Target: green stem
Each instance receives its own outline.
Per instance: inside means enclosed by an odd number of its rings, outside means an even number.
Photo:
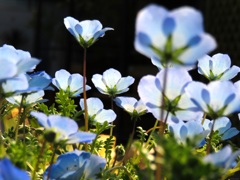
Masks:
[[[113,102],[113,96],[111,96],[111,109],[113,110],[114,109]],[[111,127],[110,130],[110,136],[114,135],[113,134],[113,127]],[[113,125],[113,122],[111,122],[111,125]]]
[[[50,163],[49,168],[48,175],[47,176],[47,180],[49,180],[52,169],[52,166],[56,152],[57,148],[57,145],[54,144],[54,149]]]
[[[213,122],[209,136],[208,142],[207,143],[206,154],[209,154],[211,150],[211,143],[213,132],[214,127],[215,123],[215,120],[213,120]]]
[[[159,135],[161,136],[160,138],[164,135],[164,131],[166,126],[167,120],[167,118],[168,114],[166,117],[163,124],[162,124],[160,123],[162,120],[163,121],[164,112],[163,108],[164,110],[164,97],[166,89],[167,82],[168,68],[166,68],[164,72],[163,82],[162,97],[161,101],[161,105],[163,109],[160,109],[161,113],[160,111],[160,122],[159,121],[160,125],[164,128],[160,128],[159,131]],[[157,180],[161,180],[162,178],[162,167],[160,162],[157,162],[157,167],[155,179]],[[157,159],[160,159],[161,157],[161,155],[158,151],[157,153]]]
[[[18,120],[16,125],[15,134],[15,141],[17,142],[18,139],[19,127],[21,121],[25,121],[26,120],[22,119],[26,117],[23,117],[23,113],[20,112],[22,112],[22,108],[24,108],[25,109],[23,105],[24,103],[25,95],[23,94],[21,98],[19,109]]]
[[[37,161],[35,165],[34,171],[32,173],[32,180],[35,180],[36,174],[36,172],[38,169],[40,158],[42,157],[46,144],[46,140],[44,140],[42,146],[40,150],[40,152],[38,156]]]
[[[85,116],[84,114],[85,120],[85,131],[88,132],[88,115],[87,100],[86,85],[86,77],[87,79],[86,72],[87,68],[86,67],[86,63],[87,65],[86,58],[87,50],[88,49],[84,48],[83,66],[83,90],[84,106],[84,110]],[[88,151],[88,147],[87,143],[84,144],[85,150],[86,151]]]
[[[152,129],[151,127],[151,132],[145,145],[146,148],[148,146],[151,139],[153,133],[156,129],[159,122],[159,120],[156,120],[154,125]],[[149,130],[148,129],[148,131],[149,131]]]
[[[204,113],[201,124],[203,125],[205,121],[207,115],[208,114],[204,112]]]

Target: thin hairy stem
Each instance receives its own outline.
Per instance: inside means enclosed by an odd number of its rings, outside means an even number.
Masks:
[[[206,154],[209,154],[211,150],[211,143],[213,132],[214,127],[215,123],[215,120],[213,120],[213,122],[209,136],[209,138],[207,142]]]
[[[84,48],[84,52],[83,63],[83,91],[84,105],[85,121],[85,130],[87,133],[88,129],[88,114],[87,101],[86,86],[86,77],[87,79],[86,74],[86,56],[87,52],[86,48]]]
[[[205,113],[204,113],[201,124],[203,125],[206,119],[207,114]]]

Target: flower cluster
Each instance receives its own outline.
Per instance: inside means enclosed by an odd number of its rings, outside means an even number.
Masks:
[[[31,57],[30,53],[22,50],[16,50],[13,46],[7,45],[0,46],[0,180],[17,179],[25,180],[32,179],[54,180],[59,179],[151,179],[226,179],[240,169],[240,149],[231,140],[239,135],[239,129],[234,126],[234,115],[238,112],[240,118],[240,81],[232,82],[233,78],[240,72],[240,68],[231,64],[231,60],[228,55],[219,53],[212,56],[206,55],[217,47],[215,39],[209,34],[204,31],[202,13],[192,7],[182,7],[169,11],[163,7],[152,3],[144,8],[137,13],[134,45],[136,50],[147,57],[160,71],[155,75],[144,75],[140,80],[137,86],[137,97],[130,97],[122,94],[127,92],[135,80],[132,76],[123,77],[117,69],[109,68],[101,74],[94,74],[91,79],[94,86],[101,94],[108,95],[111,107],[106,109],[101,99],[97,97],[87,97],[86,91],[93,90],[86,83],[86,49],[91,46],[111,28],[102,28],[102,24],[97,20],[85,20],[80,22],[72,17],[65,17],[64,23],[68,31],[72,34],[84,51],[83,76],[78,73],[72,74],[64,69],[57,70],[53,78],[43,71],[39,72],[33,72],[40,60]],[[129,114],[129,124],[133,124],[132,132],[126,146],[119,144],[112,130],[119,124],[114,121],[123,116],[118,116],[121,109]],[[193,70],[197,67],[197,72],[209,80],[208,84],[194,80],[188,70]],[[145,117],[155,119],[156,123],[147,130],[138,125]],[[48,102],[44,97],[46,90],[54,91],[55,95],[54,103]],[[18,112],[13,115],[14,109]]]

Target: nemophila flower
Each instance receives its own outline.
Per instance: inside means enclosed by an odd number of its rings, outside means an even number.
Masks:
[[[143,77],[140,81],[138,87],[138,93],[141,99],[146,106],[148,111],[152,113],[158,120],[164,121],[168,113],[168,120],[172,119],[171,115],[183,120],[187,121],[185,120],[197,119],[202,116],[202,113],[197,111],[194,109],[188,110],[192,107],[194,107],[194,105],[187,96],[184,91],[185,86],[192,81],[192,79],[188,72],[184,69],[180,68],[171,68],[165,69],[160,71],[156,76],[148,75]],[[166,87],[165,88],[165,94],[163,94],[163,87],[164,75],[166,70],[168,71]],[[164,119],[161,119],[161,108],[164,112]],[[162,104],[162,98],[164,98],[164,104]]]
[[[132,84],[133,84],[135,79],[132,77],[131,76],[123,77],[122,76],[120,72],[112,68],[110,68],[103,73],[103,75],[97,74],[93,75],[92,80],[93,83],[100,93],[108,95],[112,97],[117,96],[115,95],[121,94],[128,91],[129,89],[128,87]]]
[[[49,172],[50,170],[49,180],[53,180],[74,179],[78,180],[79,179],[86,180],[91,179],[96,180],[96,174],[100,173],[100,171],[104,169],[106,165],[106,159],[88,152],[76,150],[74,151],[65,153],[65,154],[60,155],[57,159],[56,163],[51,166],[52,167],[49,166],[46,170],[43,175],[43,180],[47,180]]]
[[[30,53],[26,51],[20,50],[15,49],[13,46],[7,45],[2,45],[4,46],[0,47],[0,62],[1,66],[0,67],[0,82],[7,80],[7,79],[15,77],[23,73],[30,72],[34,69],[35,69],[36,65],[41,61],[39,60],[31,57]]]
[[[208,130],[204,130],[203,126],[198,121],[192,120],[185,122],[181,121],[183,120],[178,119],[178,121],[176,124],[175,122],[169,125],[169,129],[172,134],[173,132],[174,137],[176,138],[178,142],[183,143],[185,144],[187,141],[189,139],[193,141],[196,141],[196,146],[202,146],[205,144],[205,140],[204,139],[210,131]]]
[[[132,97],[116,97],[114,100],[118,106],[122,108],[130,114],[132,118],[137,118],[146,113],[147,113],[147,108],[144,103],[140,100],[139,101],[136,99]]]
[[[210,35],[204,32],[203,22],[203,18],[201,13],[197,10],[193,8],[189,7],[182,7],[169,11],[163,7],[154,4],[150,4],[139,11],[136,20],[135,40],[134,44],[137,51],[149,58],[153,58],[159,60],[164,67],[179,65],[192,66],[197,62],[197,59],[208,53],[216,48],[216,43],[214,38]]]
[[[110,110],[103,109],[104,107],[102,101],[98,98],[88,98],[87,101],[88,112],[89,122],[90,120],[93,124],[97,122],[100,123],[104,123],[106,120],[109,123],[114,121],[116,119],[116,115],[114,111],[110,109]],[[84,99],[81,99],[80,102],[80,106],[84,111]]]
[[[224,54],[218,53],[211,57],[207,55],[204,56],[198,60],[198,72],[203,75],[208,79],[211,81],[214,80],[229,80],[233,78],[240,72],[240,68],[236,66],[229,67],[231,66],[231,61],[230,57],[226,54]]]
[[[43,97],[45,94],[43,90],[39,90],[41,91],[37,91],[33,93],[27,94],[26,94],[24,99],[23,104],[24,107],[38,103],[46,102],[48,100],[44,99],[43,98]],[[14,104],[18,106],[20,106],[23,96],[24,95],[14,95],[5,99],[9,102],[9,103]]]
[[[89,47],[97,41],[99,37],[103,37],[104,36],[106,31],[111,30],[113,30],[113,28],[108,28],[110,27],[104,28],[102,30],[102,24],[97,20],[85,20],[80,22],[72,17],[68,16],[69,17],[64,18],[64,23],[68,31],[73,35],[83,48],[87,48]]]
[[[233,83],[229,81],[213,81],[206,85],[200,82],[192,82],[187,85],[185,89],[186,94],[187,94],[196,107],[196,109],[203,111],[213,119],[215,119],[219,117],[226,116],[235,112],[239,112],[240,110],[240,98],[237,89]]]
[[[61,69],[55,73],[55,78],[52,79],[52,81],[53,85],[57,87],[60,91],[61,89],[63,90],[68,93],[69,93],[69,95],[73,97],[80,96],[80,95],[83,91],[83,77],[79,74],[71,74],[67,71],[63,69]],[[90,90],[91,88],[90,86],[86,85],[86,90]]]
[[[214,164],[216,166],[218,166],[224,168],[226,170],[227,170],[233,167],[236,162],[235,162],[237,158],[240,154],[240,150],[236,151],[233,153],[230,145],[228,145],[226,146],[217,152],[216,153],[212,153],[204,157],[203,161],[206,162]]]
[[[52,115],[48,116],[43,113],[39,112],[31,112],[30,114],[37,119],[40,125],[44,127],[47,132],[47,135],[52,135],[51,137],[47,137],[52,141],[53,141],[57,143],[61,141],[65,141],[67,143],[65,144],[84,143],[90,143],[96,136],[95,134],[86,132],[82,132],[78,131],[78,127],[77,123],[73,120],[67,117],[65,117],[58,115]]]
[[[9,159],[5,158],[4,158],[0,160],[0,180],[30,180],[30,176],[24,171],[14,166]]]
[[[214,132],[218,132],[216,133],[221,136],[221,140],[226,140],[231,138],[239,134],[239,130],[236,128],[230,126],[232,125],[230,119],[226,117],[219,117],[221,118],[217,118],[215,121],[213,129]],[[203,126],[205,130],[209,130],[210,131],[212,127],[213,123],[214,122],[207,119],[205,119]]]

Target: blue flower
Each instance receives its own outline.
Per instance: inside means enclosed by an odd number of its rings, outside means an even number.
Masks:
[[[224,170],[227,170],[233,167],[235,163],[235,161],[240,154],[240,150],[236,151],[233,153],[230,145],[228,145],[226,146],[217,152],[213,153],[210,154],[204,157],[203,161],[205,162],[214,164],[216,166],[224,168]]]
[[[116,118],[116,115],[114,111],[110,109],[111,110],[106,110],[104,109],[102,101],[98,98],[88,98],[87,101],[88,112],[89,120],[94,123],[98,122],[99,123],[104,123],[106,120],[109,123],[113,122]],[[84,99],[81,99],[80,101],[80,105],[83,111],[84,109]]]
[[[207,55],[204,56],[198,60],[198,72],[203,75],[208,79],[211,81],[214,80],[229,80],[233,78],[240,72],[240,68],[236,66],[229,67],[231,66],[231,61],[230,57],[226,54],[224,54],[218,53],[211,57]]]
[[[190,100],[186,94],[184,90],[185,86],[189,83],[192,82],[192,78],[186,70],[182,68],[171,68],[167,69],[164,69],[159,72],[156,76],[148,75],[143,77],[140,81],[138,87],[138,93],[141,99],[146,106],[148,111],[152,113],[156,119],[164,121],[168,113],[168,123],[170,119],[174,116],[185,121],[193,119],[197,119],[202,116],[202,113],[190,108],[195,106]],[[168,71],[167,81],[165,90],[165,94],[163,95],[163,88],[164,74],[166,70]],[[164,119],[160,119],[161,117],[161,108],[164,112]],[[162,100],[164,95],[164,105],[162,104]]]
[[[43,90],[41,90],[36,92],[28,94],[27,94],[23,103],[24,103],[23,106],[25,107],[31,105],[31,106],[37,104],[35,103],[40,103],[48,101],[45,99],[43,99],[43,97],[45,94]],[[5,99],[9,102],[9,103],[14,104],[18,106],[20,106],[22,98],[23,95],[14,95]]]
[[[35,69],[36,65],[41,61],[39,60],[31,57],[31,56],[29,52],[21,50],[16,50],[13,46],[7,45],[2,45],[4,46],[0,47],[0,62],[1,66],[0,67],[0,82],[4,81],[11,78],[15,77],[21,74],[23,74],[27,72],[30,72]]]
[[[186,93],[194,104],[195,104],[196,109],[200,110],[208,114],[212,119],[216,119],[216,118],[229,115],[235,112],[239,112],[240,110],[240,98],[236,87],[232,82],[228,81],[213,81],[206,85],[200,82],[192,82],[187,85],[185,89]]]
[[[108,95],[112,97],[117,96],[115,95],[120,94],[128,91],[129,89],[128,87],[132,84],[133,84],[135,79],[132,77],[131,76],[123,77],[122,76],[120,72],[112,68],[110,68],[103,73],[103,75],[97,74],[93,75],[92,80],[93,83],[100,93]]]
[[[65,92],[69,93],[69,95],[73,97],[80,96],[80,95],[83,91],[83,77],[79,74],[71,74],[67,71],[63,69],[61,69],[55,73],[55,78],[52,79],[52,83],[60,90],[60,89],[65,91]],[[91,87],[87,85],[86,88],[86,90],[90,90],[91,88]]]
[[[137,51],[149,58],[160,61],[162,66],[165,67],[180,65],[192,66],[196,64],[197,59],[208,53],[216,48],[216,42],[212,36],[204,32],[203,22],[203,18],[201,13],[195,9],[190,7],[182,7],[169,11],[163,7],[154,4],[150,4],[139,11],[136,21],[135,41],[134,44]],[[155,65],[159,65],[159,63],[155,63]]]
[[[0,160],[0,180],[30,180],[30,176],[24,171],[14,166],[9,159],[5,158],[4,158]]]
[[[75,150],[76,151],[66,153],[59,156],[57,159],[56,163],[52,165],[50,174],[49,179],[52,180],[59,179],[57,180],[70,179],[75,179],[77,180],[83,178],[83,180],[86,180],[91,179],[96,180],[96,174],[97,174],[105,168],[106,164],[106,159],[88,152]],[[43,178],[43,180],[46,180],[48,176],[49,172],[50,166],[49,166],[44,173]]]
[[[67,117],[65,117],[58,115],[52,115],[48,116],[43,113],[39,112],[31,112],[30,114],[36,118],[41,126],[43,126],[47,132],[53,132],[55,137],[54,138],[54,142],[59,143],[57,142],[64,141],[68,144],[81,143],[91,143],[94,138],[95,140],[96,135],[92,133],[78,131],[78,127],[77,123],[73,120]]]
[[[64,23],[68,31],[73,35],[83,48],[87,48],[91,46],[92,44],[96,42],[99,37],[103,37],[104,36],[106,31],[111,30],[113,30],[113,28],[109,28],[109,27],[102,29],[102,24],[97,20],[85,20],[80,22],[72,17],[67,17],[65,18],[64,19]]]
[[[204,130],[203,126],[198,121],[192,120],[186,122],[186,123],[179,119],[178,118],[178,122],[176,124],[175,122],[169,125],[169,129],[171,133],[173,133],[175,138],[181,143],[186,143],[187,139],[195,140],[196,142],[196,146],[200,147],[204,145],[205,144],[205,140],[204,140],[210,131],[208,130]]]
[[[136,99],[132,97],[116,97],[114,100],[118,106],[122,108],[126,111],[133,117],[138,117],[146,113],[147,112],[147,108],[144,103],[140,100],[139,101]]]
[[[238,134],[239,134],[239,129],[238,131],[235,127],[231,127],[231,121],[226,117],[221,117],[217,119],[216,119],[214,124],[213,131],[216,132],[217,130],[218,135],[222,136],[221,137],[221,140],[225,140],[229,139]],[[214,122],[207,119],[205,119],[203,126],[205,130],[209,130],[210,131],[212,127],[213,123]]]

